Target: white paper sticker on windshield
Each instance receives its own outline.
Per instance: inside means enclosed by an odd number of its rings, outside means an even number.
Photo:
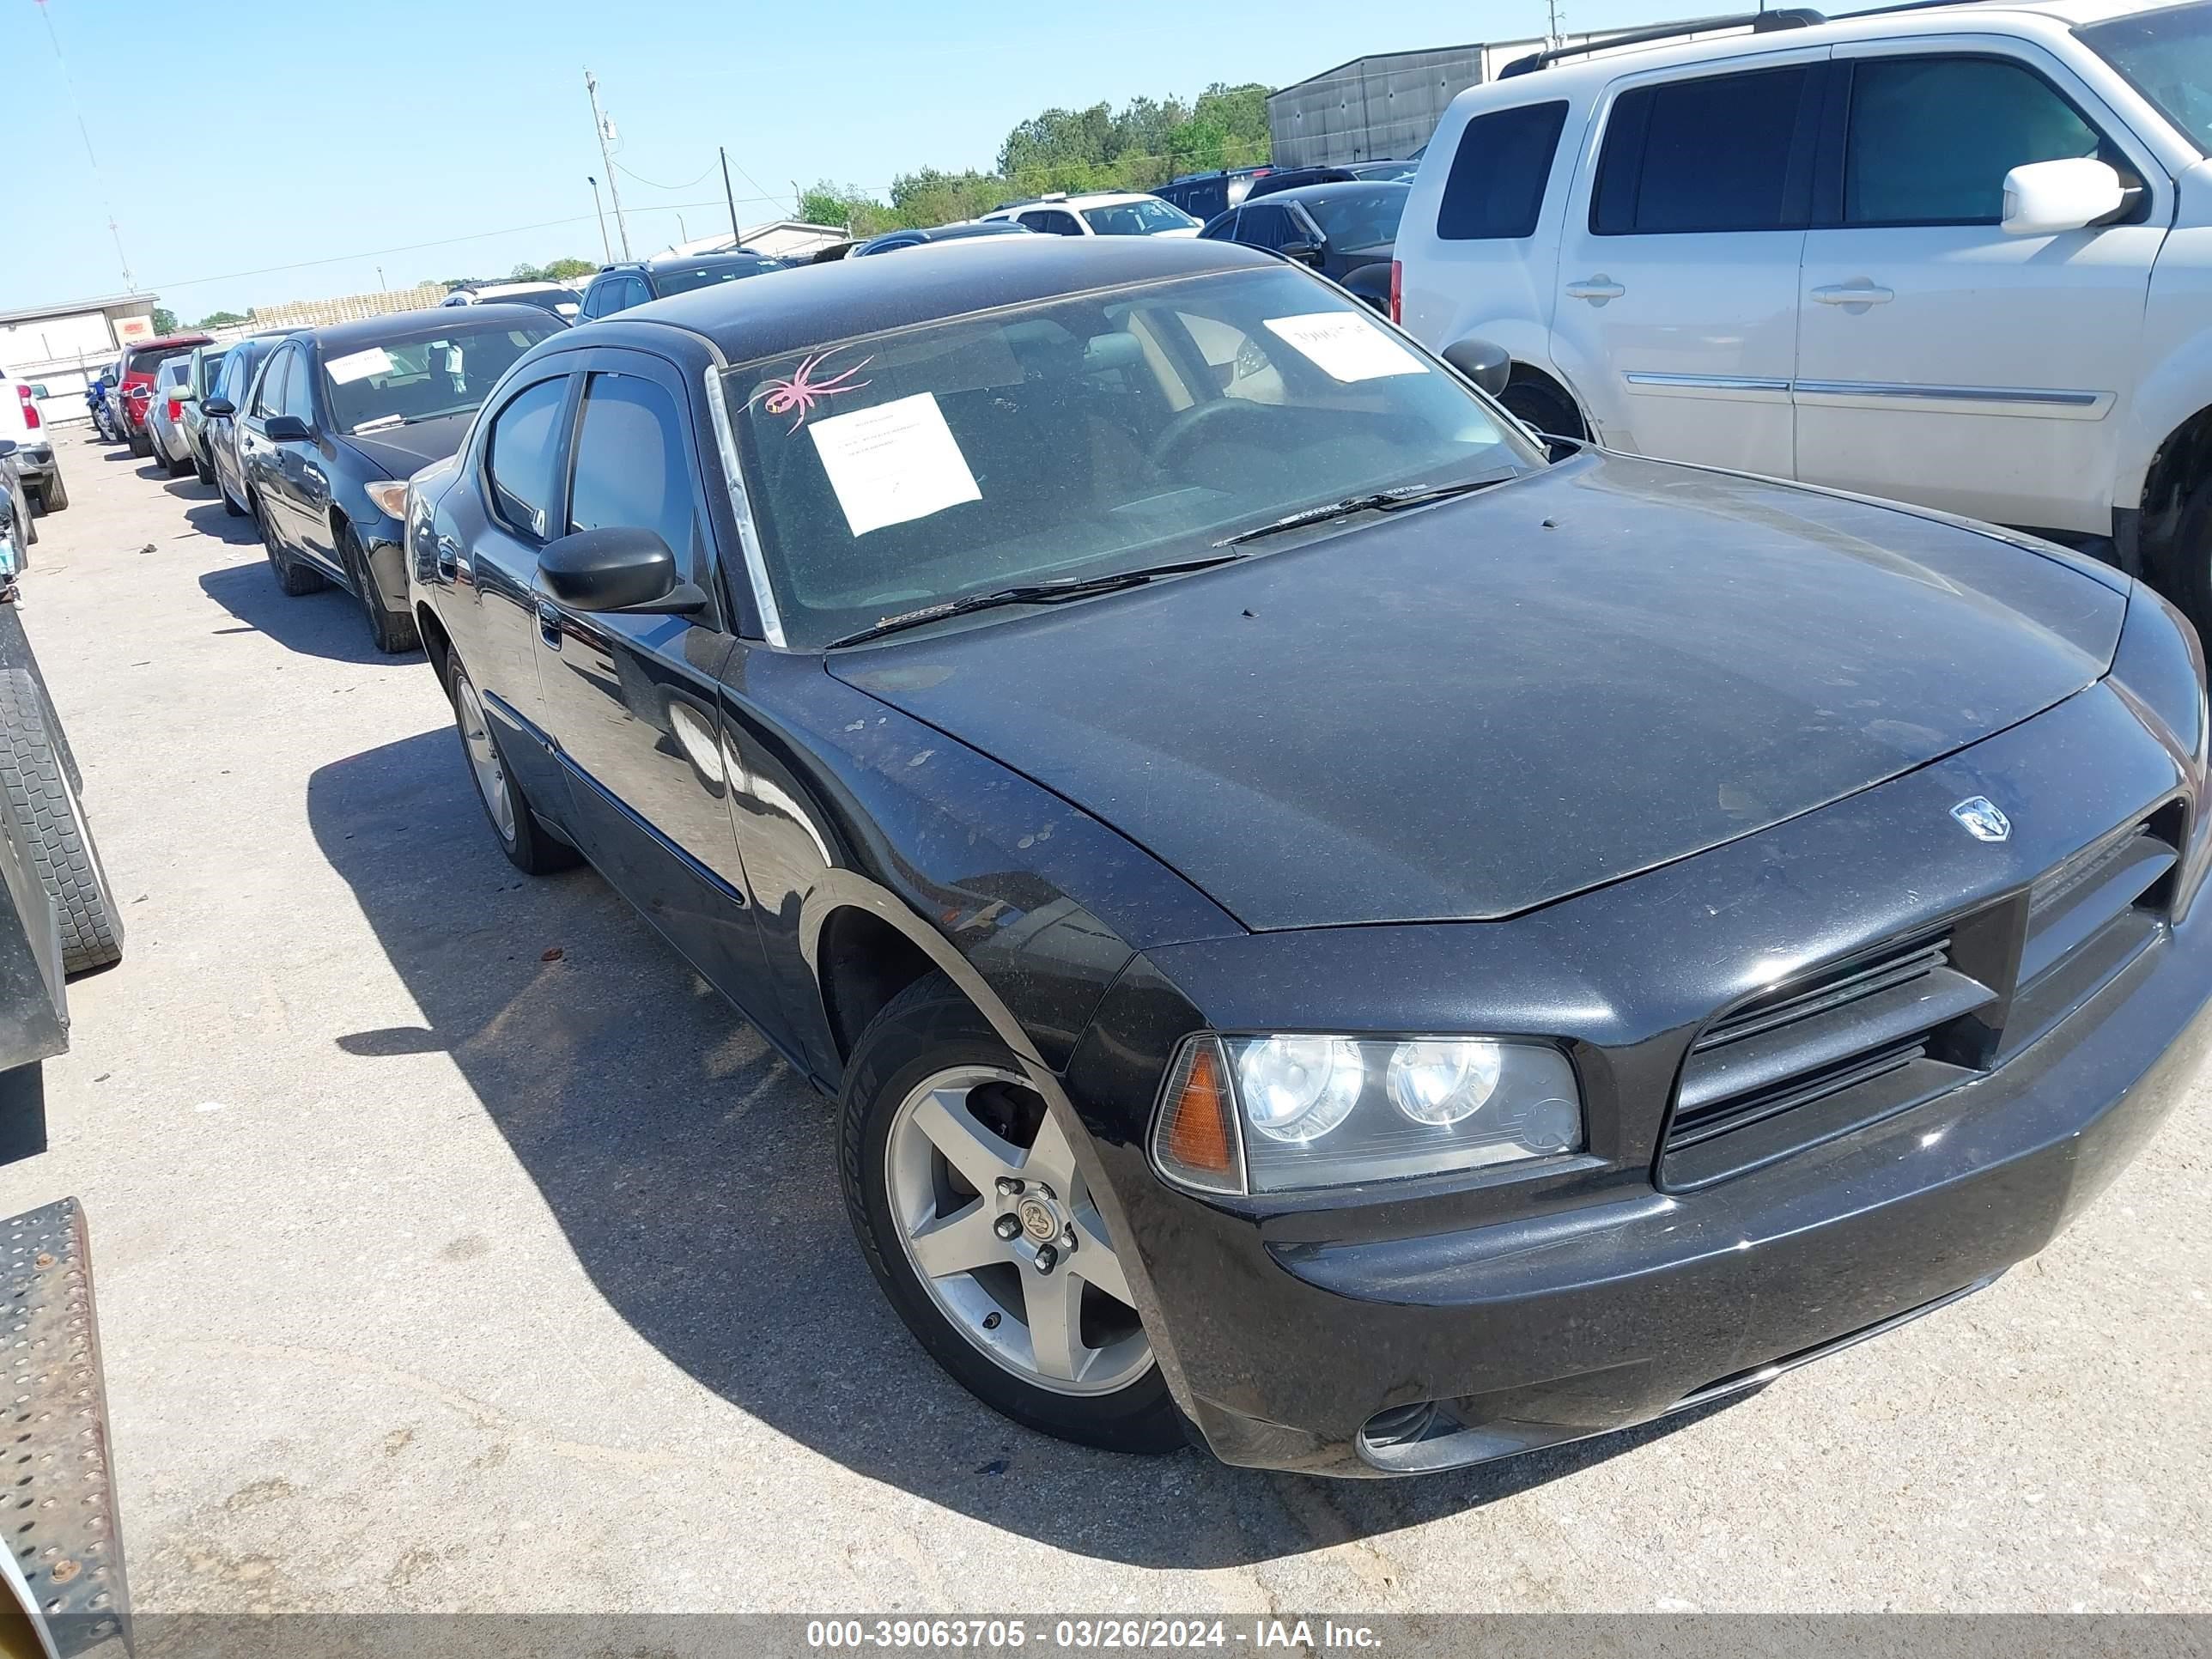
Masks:
[[[392,366],[389,356],[382,347],[374,347],[331,359],[325,365],[326,371],[334,384],[343,385],[370,377],[391,374]]]
[[[1354,311],[1314,313],[1266,320],[1265,326],[1338,381],[1354,382],[1372,379],[1428,372],[1426,366],[1389,336]]]
[[[932,392],[923,392],[866,409],[811,422],[807,428],[854,537],[880,528],[926,517],[959,503],[981,500],[979,487]]]

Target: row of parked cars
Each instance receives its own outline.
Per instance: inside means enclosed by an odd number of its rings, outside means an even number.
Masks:
[[[977,229],[708,282],[683,264],[610,268],[579,295],[578,316],[484,302],[232,345],[201,405],[217,488],[255,523],[285,591],[347,586],[388,649],[419,642],[453,710],[459,764],[505,858],[532,875],[589,860],[840,1110],[836,1170],[864,1258],[920,1345],[980,1399],[1046,1432],[1133,1451],[1200,1439],[1232,1462],[1338,1474],[1416,1474],[1510,1455],[1720,1401],[1963,1297],[2041,1246],[2141,1148],[2189,1084],[2212,1020],[2212,724],[2198,635],[2130,564],[2189,594],[2212,429],[2195,224],[2212,195],[2209,0],[2117,15],[2106,0],[1929,9],[1826,23],[1796,11],[1594,59],[1547,51],[1455,101],[1411,183],[1352,178],[1246,192],[1200,227],[1168,204],[1010,203]],[[1391,252],[1382,314],[1313,270],[1316,241]],[[2111,562],[2023,532],[2092,530]],[[1856,361],[1804,357],[1863,324]]]

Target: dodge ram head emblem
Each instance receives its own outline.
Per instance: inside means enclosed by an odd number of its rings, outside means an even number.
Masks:
[[[1978,795],[1960,801],[1950,809],[1951,816],[1973,836],[1984,842],[2002,842],[2008,839],[2011,826],[2005,813],[1986,797]]]

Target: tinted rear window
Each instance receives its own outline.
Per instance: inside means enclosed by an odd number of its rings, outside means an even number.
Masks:
[[[1790,200],[1789,175],[1808,67],[1795,66],[1637,88],[1617,99],[1607,128],[1592,211],[1592,229],[1599,234],[1692,233],[1778,229],[1804,222],[1804,207]]]
[[[1441,240],[1490,240],[1528,237],[1535,230],[1548,176],[1568,106],[1562,100],[1494,112],[1472,118],[1463,131],[1446,181],[1437,232]]]

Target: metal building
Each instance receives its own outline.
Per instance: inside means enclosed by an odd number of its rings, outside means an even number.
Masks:
[[[1474,44],[1357,58],[1270,94],[1267,100],[1273,164],[1279,167],[1331,165],[1406,156],[1426,141],[1455,94],[1485,78],[1484,46]]]

